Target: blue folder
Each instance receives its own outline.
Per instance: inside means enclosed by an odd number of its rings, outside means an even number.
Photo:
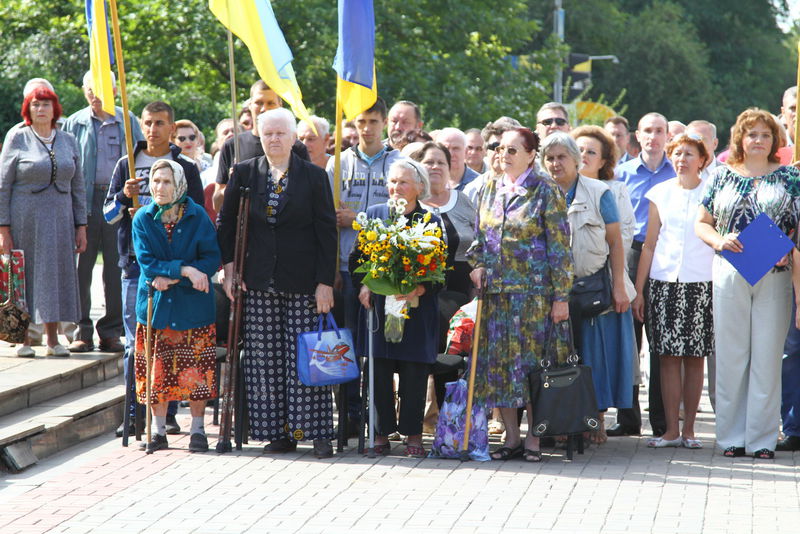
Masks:
[[[772,220],[767,214],[763,213],[758,216],[739,234],[738,239],[743,244],[743,252],[737,253],[727,250],[721,252],[722,256],[730,262],[752,287],[779,261],[793,248],[794,244]]]

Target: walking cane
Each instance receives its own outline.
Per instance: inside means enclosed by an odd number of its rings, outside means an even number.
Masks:
[[[485,278],[481,280],[481,285],[477,297],[477,305],[476,316],[473,330],[472,345],[470,364],[470,370],[468,382],[468,389],[464,431],[460,456],[461,462],[470,460],[468,449],[472,418],[472,412],[478,348],[480,337],[480,331],[482,315],[482,302],[486,283]]]
[[[375,420],[374,387],[374,355],[373,348],[374,342],[373,337],[374,333],[373,326],[374,302],[373,307],[367,310],[368,314],[368,368],[369,384],[368,388],[369,408],[368,446],[367,455],[370,458],[375,458],[375,442],[374,444]]]
[[[135,367],[134,363],[135,357],[133,354],[129,354],[126,364],[125,389],[126,387],[123,421],[122,447],[128,447],[129,442],[131,418],[130,411],[131,404],[134,404],[134,422],[136,419],[136,412],[138,411],[135,405],[135,391],[133,390],[135,382]]]
[[[151,455],[154,451],[150,448],[151,438],[151,428],[152,418],[151,405],[152,383],[152,377],[153,373],[152,368],[153,361],[152,352],[152,325],[153,303],[154,289],[152,283],[148,283],[147,317],[145,347],[146,375],[146,453]]]

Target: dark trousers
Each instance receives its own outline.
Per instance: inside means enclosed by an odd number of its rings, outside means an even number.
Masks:
[[[430,371],[430,364],[381,358],[374,358],[374,401],[377,414],[377,422],[376,435],[387,436],[395,432],[408,436],[421,434],[422,430],[427,388],[427,378]],[[399,424],[396,414],[393,390],[393,375],[396,371],[399,376],[399,392],[400,403]]]
[[[98,186],[94,189],[91,210],[88,218],[86,251],[80,254],[78,260],[78,277],[81,314],[75,339],[93,343],[94,327],[90,317],[91,305],[91,288],[93,271],[99,252],[103,257],[103,270],[102,274],[105,300],[105,315],[97,321],[96,328],[100,339],[111,339],[118,340],[123,333],[122,306],[119,260],[117,245],[118,224],[110,225],[103,218],[103,203],[107,188]]]
[[[784,357],[782,363],[782,397],[781,412],[783,433],[787,436],[800,436],[800,330],[797,329],[792,320],[784,347]],[[793,303],[791,318],[795,318],[796,307]]]
[[[649,420],[651,427],[655,430],[663,431],[666,427],[666,422],[661,392],[660,371],[660,359],[651,357],[648,388]],[[639,387],[634,385],[632,408],[618,410],[618,422],[627,429],[636,430],[641,429],[641,412],[638,400]],[[629,276],[635,281],[639,263],[640,251],[633,248],[628,252],[627,263]],[[641,349],[644,324],[634,319],[634,331],[638,350]]]
[[[353,336],[354,348],[359,346],[357,337],[358,333],[358,317],[359,309],[361,305],[358,299],[358,291],[354,288],[349,271],[339,271],[343,281],[342,292],[345,317],[345,327],[351,330]],[[354,422],[360,420],[361,402],[361,398],[359,388],[359,378],[343,385],[340,391],[344,391],[344,398],[340,398],[338,402],[343,402],[347,407],[348,419]]]

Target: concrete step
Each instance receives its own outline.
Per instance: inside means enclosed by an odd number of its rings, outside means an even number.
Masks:
[[[68,358],[43,357],[21,358],[14,356],[12,350],[4,349],[0,355],[0,416],[14,413],[41,403],[100,383],[122,374],[122,353],[108,353],[92,352],[80,354],[73,354]],[[44,347],[36,347],[37,353],[44,353]]]
[[[45,400],[33,406],[22,409],[12,414],[0,417],[0,459],[10,470],[19,470],[36,461],[83,441],[115,429],[122,419],[124,400],[124,383],[121,375],[67,394]],[[27,459],[27,465],[20,465],[17,456],[23,450]]]

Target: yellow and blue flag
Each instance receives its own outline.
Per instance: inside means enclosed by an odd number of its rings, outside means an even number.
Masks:
[[[372,0],[338,0],[339,34],[338,48],[333,66],[337,73],[339,79],[337,96],[347,119],[352,120],[355,116],[374,105],[377,99],[377,88],[374,59],[375,45],[375,26],[373,4]]]
[[[302,94],[298,85],[291,63],[293,56],[278,24],[269,0],[209,0],[209,8],[222,24],[243,41],[248,48],[257,71],[267,85],[287,102],[296,116],[311,123],[310,115],[302,101]]]
[[[86,0],[85,7],[90,47],[90,65],[93,81],[93,92],[102,102],[103,110],[111,115],[115,115],[115,107],[111,65],[113,61],[113,56],[104,0]]]

